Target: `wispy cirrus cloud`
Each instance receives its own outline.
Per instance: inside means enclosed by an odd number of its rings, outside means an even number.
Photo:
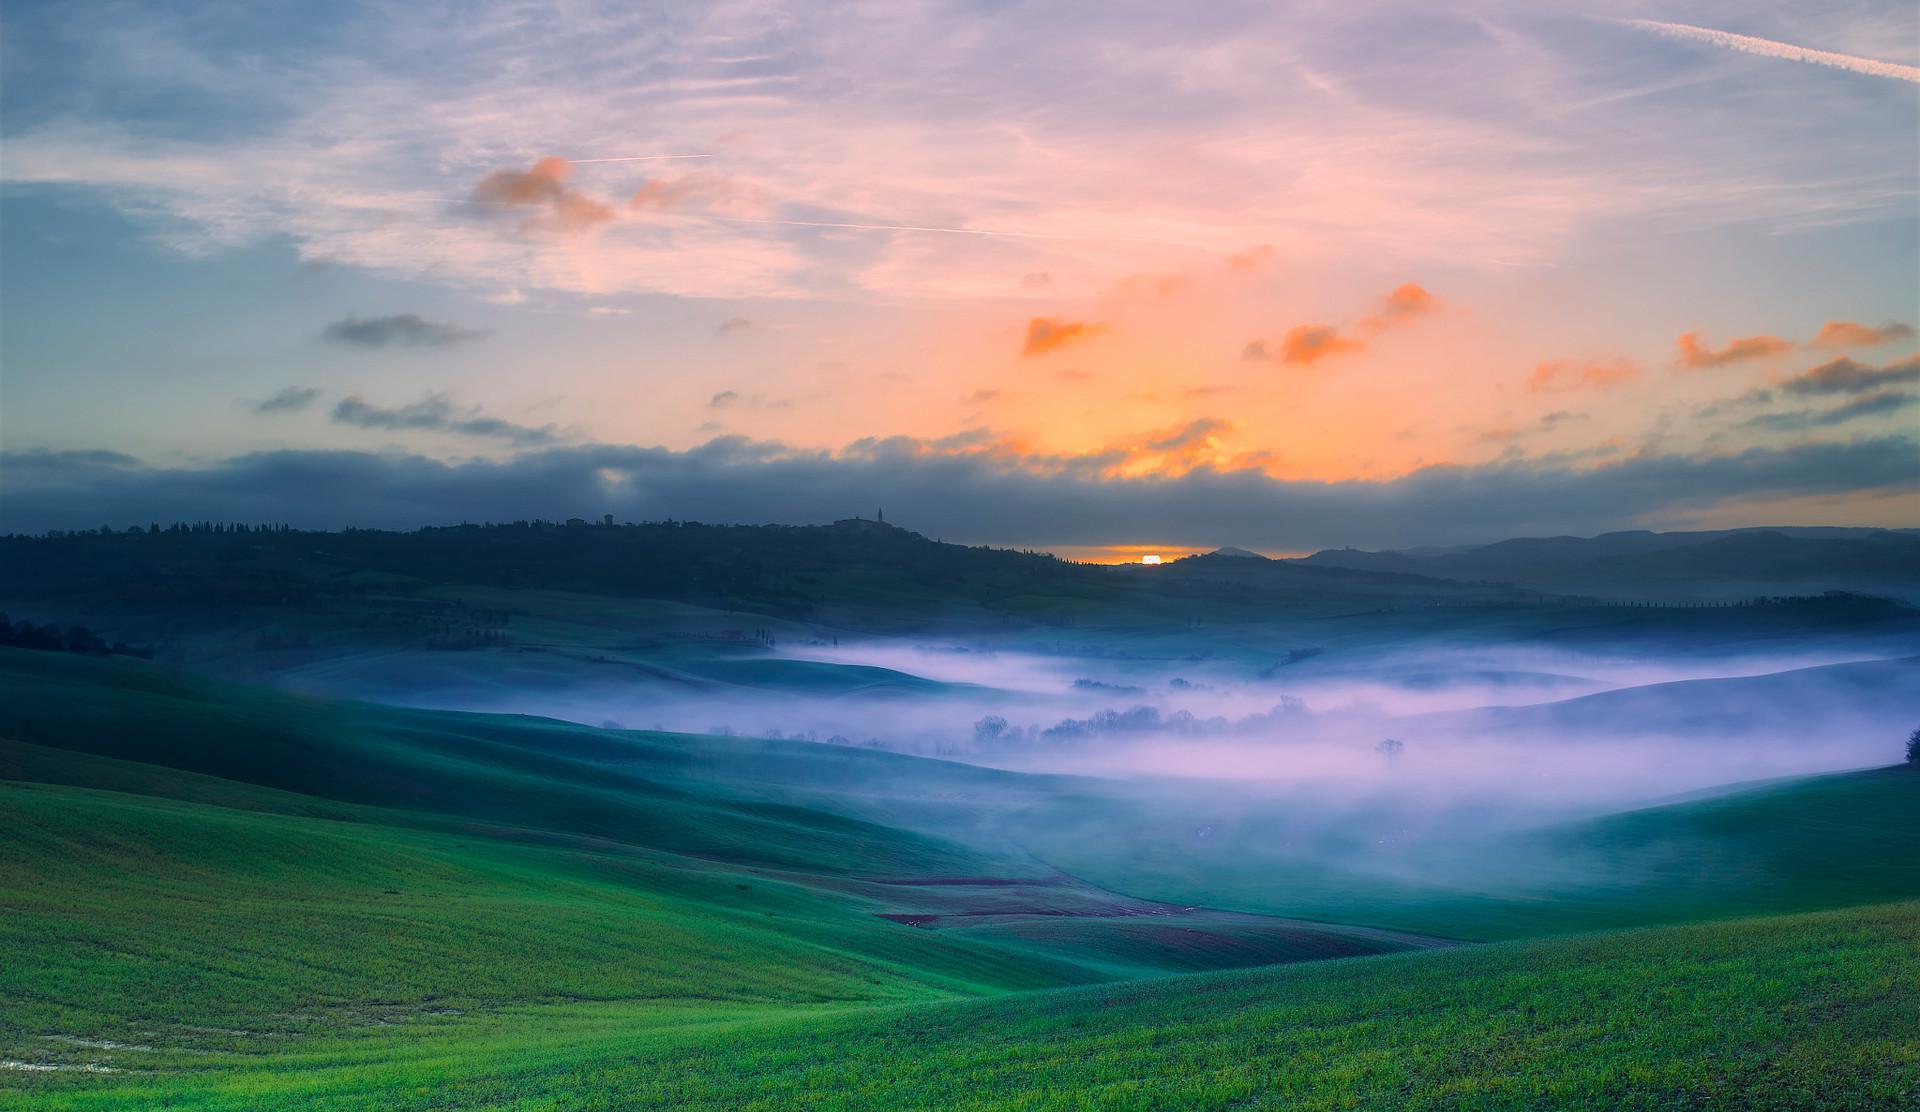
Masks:
[[[114,241],[181,251],[240,267],[292,252],[312,305],[390,306],[397,279],[459,290],[413,308],[487,297],[514,335],[462,351],[460,397],[510,415],[528,352],[565,350],[550,415],[616,438],[684,438],[723,385],[749,395],[726,423],[821,446],[873,431],[938,436],[955,421],[951,405],[1016,352],[1032,315],[1114,329],[1098,342],[1079,335],[1015,365],[1028,373],[992,412],[1030,444],[1063,451],[1190,419],[1197,382],[1238,388],[1230,411],[1249,442],[1277,446],[1295,475],[1380,475],[1435,459],[1480,458],[1471,431],[1521,421],[1512,397],[1541,352],[1633,352],[1651,368],[1683,327],[1711,328],[1713,358],[1742,321],[1795,321],[1797,351],[1820,321],[1902,317],[1912,277],[1887,239],[1873,252],[1830,225],[1909,215],[1914,193],[1912,103],[1898,84],[1675,47],[1542,6],[1500,2],[1467,10],[1386,0],[1356,12],[1318,4],[1208,5],[1203,13],[1066,1],[1047,16],[1074,44],[1064,51],[1018,6],[694,5],[667,18],[614,5],[571,6],[562,18],[477,0],[455,25],[427,9],[379,0],[315,16],[318,34],[272,35],[228,5],[183,18],[150,4],[116,7],[111,36],[75,5],[28,5],[9,19],[7,204],[91,212]],[[1673,446],[1696,439],[1677,416],[1716,388],[1707,374],[1594,399],[1595,435]],[[1815,13],[1785,8],[1751,16],[1770,35],[1872,55],[1882,40],[1907,51],[1906,24],[1877,2]],[[1365,363],[1367,376],[1267,374],[1232,361],[1241,341],[1252,358],[1319,370]],[[1552,371],[1546,390],[1606,388],[1605,360]],[[296,364],[278,373],[345,392],[409,390],[387,378],[333,381]],[[836,404],[777,411],[759,398],[799,397],[823,376],[840,388]],[[199,405],[272,388],[237,372]],[[1435,312],[1423,286],[1371,298],[1414,275],[1460,307]],[[395,373],[451,371],[427,344]],[[689,162],[610,161],[641,151],[706,151]],[[23,42],[38,24],[64,35],[60,52]],[[1797,228],[1790,270],[1769,231]],[[713,325],[737,312],[763,323],[749,334]],[[1683,245],[1684,265],[1661,267],[1656,245]],[[313,422],[283,422],[272,433],[305,437]],[[366,442],[335,427],[317,442]]]
[[[647,178],[628,198],[627,205],[635,211],[669,213],[709,206],[722,205],[742,199],[743,188],[736,183],[716,174],[696,172],[677,176],[656,176]],[[763,212],[757,204],[748,208],[748,212]]]
[[[1636,379],[1640,373],[1639,365],[1629,359],[1622,358],[1609,361],[1592,361],[1578,362],[1567,360],[1550,361],[1537,364],[1527,379],[1528,390],[1535,392],[1551,392],[1588,388],[1604,390]]]
[[[919,7],[860,19],[836,3],[768,13],[753,5],[708,5],[663,21],[613,7],[574,12],[531,36],[516,4],[482,0],[454,27],[428,9],[390,3],[327,34],[252,42],[246,67],[221,48],[250,28],[238,11],[208,10],[189,29],[159,10],[121,9],[107,38],[74,9],[22,16],[83,47],[100,96],[60,95],[34,52],[19,54],[6,180],[89,189],[181,249],[203,253],[282,238],[303,256],[495,293],[521,289],[730,297],[971,294],[1003,275],[1046,275],[1055,293],[1261,243],[1296,266],[1360,258],[1389,267],[1538,265],[1595,222],[1682,212],[1695,222],[1864,219],[1906,204],[1886,184],[1905,157],[1892,149],[1838,179],[1817,153],[1783,163],[1780,139],[1805,132],[1803,119],[1716,129],[1713,102],[1644,104],[1631,76],[1611,81],[1599,66],[1540,66],[1587,49],[1591,35],[1549,25],[1516,37],[1496,14],[1399,9],[1449,26],[1451,49],[1425,60],[1417,84],[1367,81],[1379,50],[1346,19],[1309,7],[1234,8],[1194,21],[1161,9],[1086,9],[1073,55],[1008,69],[1007,59],[1037,59],[1030,23],[1017,13]],[[1684,181],[1674,178],[1669,153],[1622,141],[1642,122],[1688,127],[1706,148]],[[678,176],[607,151],[608,135],[647,149],[705,151],[702,176]],[[727,223],[706,215],[712,183],[754,197],[771,223]],[[133,101],[203,104],[192,128],[116,108]],[[1006,232],[1004,239],[912,233],[912,228]],[[522,219],[473,220],[473,199]],[[1473,90],[1496,91],[1507,109],[1482,111]],[[593,231],[594,235],[520,235],[530,217],[541,230]],[[221,130],[222,112],[246,124]]]

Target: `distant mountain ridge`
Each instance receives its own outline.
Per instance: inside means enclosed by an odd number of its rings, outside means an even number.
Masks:
[[[1920,599],[1920,530],[1834,527],[1785,527],[1689,532],[1622,531],[1589,538],[1568,536],[1512,539],[1465,549],[1372,551],[1332,548],[1289,562],[1312,566],[1506,584],[1537,591],[1612,597],[1729,599],[1769,594],[1801,594],[1837,590],[1884,594],[1909,600]]]

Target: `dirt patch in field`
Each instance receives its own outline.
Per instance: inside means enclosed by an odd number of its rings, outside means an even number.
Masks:
[[[1066,875],[1056,874],[1037,878],[986,876],[929,877],[869,883],[882,890],[875,892],[890,909],[879,917],[924,928],[986,920],[1061,919],[1065,918],[1126,919],[1183,914],[1195,909],[1120,895]]]
[[[1446,940],[1358,926],[1310,922],[1134,898],[1058,873],[1031,879],[990,876],[930,877],[868,883],[887,909],[877,917],[918,929],[955,931],[970,936],[1019,940],[1059,949],[1064,954],[1140,963],[1176,970],[1223,968],[1342,957],[1448,945]]]

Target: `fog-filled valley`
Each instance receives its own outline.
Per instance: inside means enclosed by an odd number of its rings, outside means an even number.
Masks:
[[[156,653],[163,664],[300,692],[440,709],[539,715],[610,728],[799,739],[1039,771],[1160,779],[1221,777],[1252,783],[1513,797],[1519,802],[1612,805],[1746,779],[1873,765],[1893,759],[1920,705],[1913,669],[1920,652],[1920,560],[1887,597],[1823,587],[1797,564],[1783,595],[1658,601],[1531,592],[1522,588],[1218,555],[1151,568],[1088,567],[1034,555],[941,545],[888,525],[851,521],[810,531],[578,526],[374,534],[130,534],[3,542],[11,594],[0,602],[24,623],[83,624]],[[1850,531],[1830,542],[1760,530],[1734,536],[1747,558],[1756,544],[1840,545],[1834,581],[1852,581],[1846,554],[1909,545],[1907,534]],[[1646,534],[1664,555],[1726,547],[1727,535]],[[1561,540],[1559,552],[1587,543],[1604,556],[1623,542]],[[669,577],[635,580],[652,566],[674,569]]]
[[[0,974],[0,994],[33,1002],[0,1021],[0,1054],[44,1096],[107,1106],[147,1084],[128,1069],[218,1079],[194,1104],[253,1108],[258,1091],[406,1106],[429,1098],[369,1081],[356,1063],[465,1052],[502,1031],[508,1060],[526,1063],[532,1021],[562,1070],[611,1037],[685,1047],[675,1015],[714,1025],[757,1015],[957,1006],[961,1001],[1344,959],[1439,962],[1449,953],[1571,940],[1539,961],[1573,962],[1590,933],[1850,910],[1920,898],[1920,765],[1902,762],[1920,707],[1920,583],[1873,595],[1796,576],[1753,598],[1629,598],[1221,554],[1121,569],[935,542],[895,527],[852,521],[808,529],[574,524],[337,534],[223,527],[0,539],[0,764],[4,889],[21,893],[0,941],[52,956]],[[299,1081],[276,1058],[290,1045],[331,1047],[341,1065]],[[159,1006],[136,987],[150,970],[200,969]],[[715,1078],[658,1084],[665,1104],[725,1090]],[[1804,928],[1886,932],[1847,918]]]
[[[1682,597],[1665,603],[1531,592],[1521,587],[1231,556],[1197,557],[1153,568],[1090,568],[1035,555],[941,545],[889,525],[855,521],[813,529],[724,530],[695,526],[534,526],[396,534],[174,533],[6,540],[8,608],[19,622],[76,621],[154,651],[159,664],[303,694],[440,710],[540,716],[604,729],[764,739],[865,749],[1101,783],[1105,799],[1126,802],[1097,833],[1108,857],[1146,859],[1184,838],[1219,856],[1322,874],[1365,871],[1413,884],[1484,888],[1517,869],[1519,835],[1737,783],[1892,764],[1920,715],[1920,614],[1901,599],[1829,589],[1728,601]],[[1849,552],[1907,544],[1904,533],[1836,538],[1738,534],[1743,560],[1772,540],[1800,559],[1807,544],[1838,543],[1841,580]],[[1013,807],[994,798],[948,809],[942,818],[1005,837]],[[1667,535],[1661,554],[1725,548],[1726,535]],[[1604,559],[1621,541],[1557,542],[1561,554],[1586,542]],[[674,570],[637,588],[636,563]],[[1038,853],[1037,821],[1017,848]]]

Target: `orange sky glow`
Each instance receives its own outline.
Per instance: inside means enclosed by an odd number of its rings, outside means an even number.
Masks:
[[[115,452],[146,467],[196,469],[281,451],[423,461],[414,470],[575,461],[592,483],[613,472],[582,457],[631,447],[670,471],[730,476],[686,506],[653,504],[643,482],[620,491],[656,513],[717,513],[728,491],[756,492],[738,512],[794,506],[748,481],[776,470],[846,476],[850,513],[898,471],[974,478],[968,539],[1102,546],[1155,536],[1202,548],[1213,538],[1157,532],[1120,502],[1175,487],[1220,490],[1219,506],[1284,504],[1333,516],[1226,542],[1336,541],[1365,520],[1351,494],[1420,500],[1429,517],[1408,535],[1723,520],[1776,507],[1799,523],[1911,523],[1920,493],[1894,480],[1918,447],[1920,118],[1908,76],[1919,56],[1906,9],[1750,12],[1741,29],[1778,46],[1757,54],[1705,33],[1607,19],[1574,4],[1107,6],[1052,9],[1059,36],[1035,35],[1030,12],[945,6],[694,6],[670,21],[616,4],[542,14],[481,0],[455,31],[404,5],[371,22],[315,8],[263,38],[245,73],[215,63],[222,35],[138,12],[69,87],[33,79],[34,46],[16,48],[4,180],[8,236],[5,442],[13,453]],[[1502,505],[1535,477],[1614,493],[1467,517],[1433,508],[1434,489]],[[1061,506],[1103,501],[1098,524],[1041,512],[995,531],[992,500],[1016,489]],[[52,8],[30,28],[54,59],[87,20]],[[242,36],[262,30],[222,8],[205,20]]]

